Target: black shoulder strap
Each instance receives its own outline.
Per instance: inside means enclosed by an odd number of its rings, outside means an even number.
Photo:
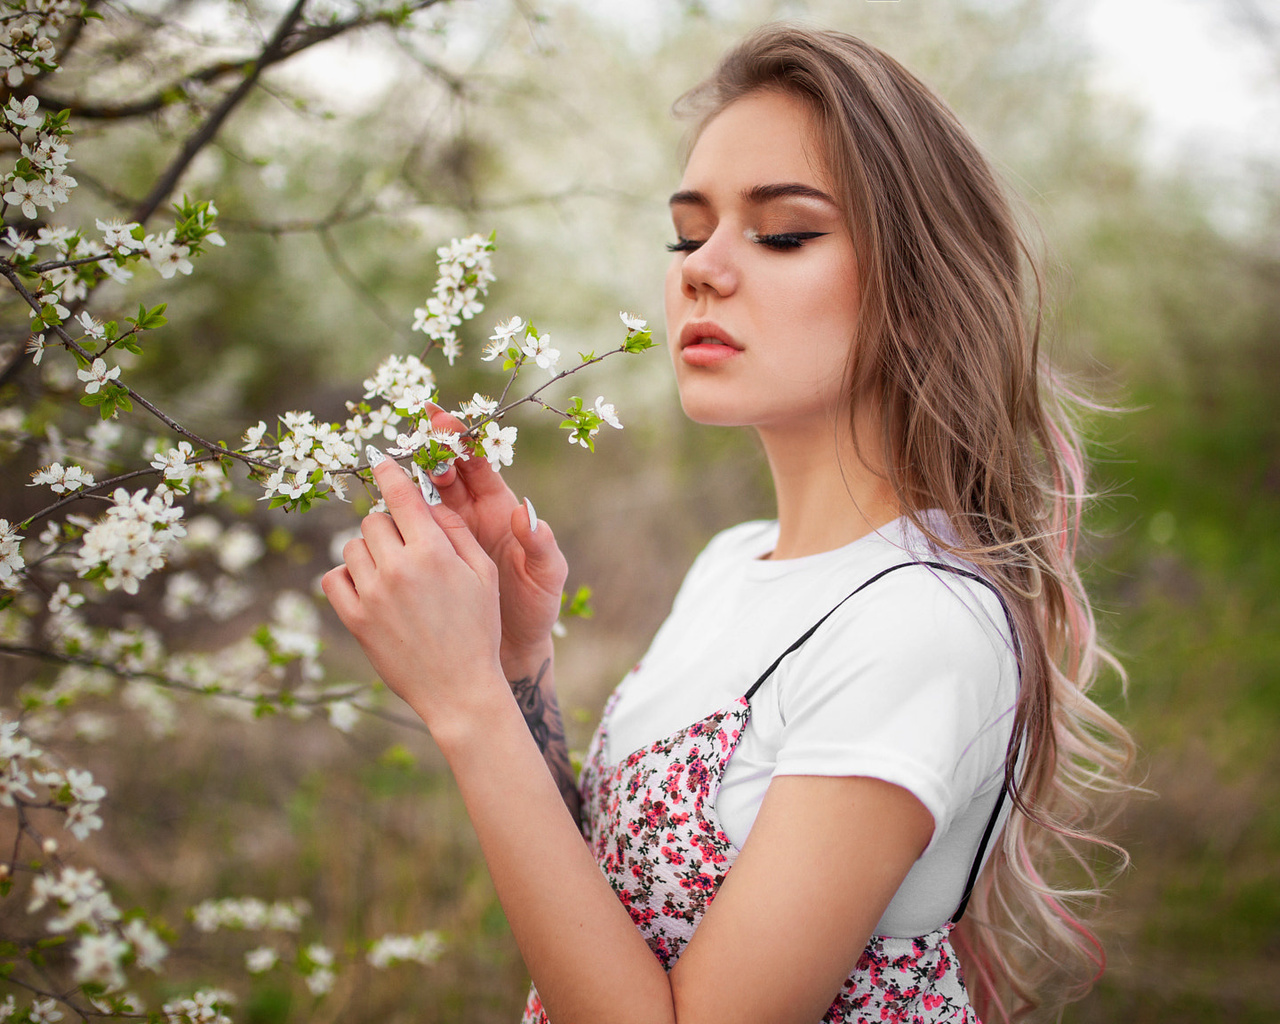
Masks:
[[[785,658],[804,644],[831,615],[857,594],[890,573],[905,568],[921,566],[947,572],[970,579],[988,588],[996,597],[1007,619],[1020,673],[1021,667],[1021,647],[1014,621],[1003,595],[991,582],[974,572],[936,561],[914,561],[894,565],[879,572],[862,583],[834,606],[781,653],[750,687],[745,696],[748,701]],[[974,860],[971,866],[960,903],[951,919],[952,924],[958,923],[966,909],[982,867],[985,855],[1008,794],[1007,775],[986,826]]]

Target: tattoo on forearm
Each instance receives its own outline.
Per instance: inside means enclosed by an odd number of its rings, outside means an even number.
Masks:
[[[510,682],[514,696],[536,744],[540,750],[568,808],[576,821],[580,821],[581,800],[576,780],[569,761],[566,737],[562,718],[554,692],[545,692],[541,684],[551,664],[551,659],[545,659],[536,676],[527,676]]]

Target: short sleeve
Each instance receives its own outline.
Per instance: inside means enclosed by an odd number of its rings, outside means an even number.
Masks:
[[[999,780],[1011,731],[1017,688],[1017,662],[1007,618],[997,597],[987,586],[957,574],[920,565],[890,573],[839,608],[779,669],[774,693],[783,727],[774,775],[870,776],[901,786],[917,797],[935,818],[930,850],[959,812]]]

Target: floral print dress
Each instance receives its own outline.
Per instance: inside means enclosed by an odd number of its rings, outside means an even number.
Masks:
[[[744,696],[712,714],[609,765],[605,758],[609,721],[619,690],[610,698],[588,752],[581,779],[583,831],[599,865],[661,964],[671,970],[730,870],[738,852],[717,820],[715,800],[724,771],[750,717],[750,697],[785,657],[800,646],[832,612],[834,608],[776,660]],[[835,1024],[979,1024],[970,1004],[949,935],[964,909],[964,901],[951,920],[938,930],[910,939],[874,935],[821,1021]],[[966,886],[966,894],[972,888],[1003,803],[1004,793],[990,819]],[[531,989],[521,1024],[548,1024],[536,990]],[[973,575],[942,563],[903,563],[872,577],[853,594],[895,569],[922,564],[968,576]]]

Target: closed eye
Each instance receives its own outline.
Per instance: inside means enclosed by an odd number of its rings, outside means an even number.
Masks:
[[[788,232],[765,235],[752,234],[752,240],[769,248],[781,251],[791,250],[801,247],[806,241],[829,234],[829,232]]]
[[[696,250],[704,243],[700,240],[692,240],[681,237],[674,243],[668,243],[665,248],[670,252],[683,252],[688,253]]]
[[[751,231],[747,236],[751,241],[777,251],[787,251],[799,248],[807,241],[830,234],[827,232],[789,232],[769,234],[761,234]],[[695,251],[703,244],[703,240],[688,239],[680,237],[677,241],[666,245],[667,251],[687,253]]]

